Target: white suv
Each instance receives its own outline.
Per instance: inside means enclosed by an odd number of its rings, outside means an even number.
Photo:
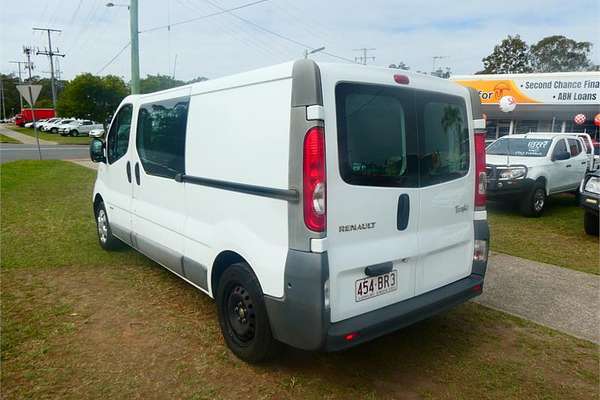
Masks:
[[[302,60],[150,94],[127,96],[116,112],[104,141],[95,137],[90,144],[91,159],[99,163],[93,199],[100,245],[107,250],[125,242],[215,299],[225,343],[239,358],[256,362],[273,353],[279,341],[305,350],[339,350],[386,334],[481,295],[487,263],[489,233],[485,208],[485,131],[482,117],[478,92],[447,80],[388,69]]]
[[[582,139],[576,136],[536,133],[508,135],[497,140],[486,149],[487,175],[488,179],[487,196],[492,199],[505,199],[516,198],[520,203],[520,209],[523,215],[537,217],[542,214],[546,201],[546,197],[550,195],[565,192],[576,192],[585,175],[588,163],[588,159]]]
[[[91,120],[76,120],[66,124],[60,125],[58,131],[61,136],[78,136],[81,134],[87,136],[91,130],[98,129],[102,129],[103,125]]]

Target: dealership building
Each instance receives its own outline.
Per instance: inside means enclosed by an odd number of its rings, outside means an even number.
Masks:
[[[451,79],[464,86],[474,88],[479,92],[483,110],[487,120],[487,139],[494,139],[509,134],[535,132],[588,132],[595,140],[600,140],[599,127],[594,124],[594,119],[600,112],[600,72],[568,72],[559,73],[506,74],[502,75],[475,75],[453,76]],[[499,100],[506,96],[512,96],[517,105],[511,112],[502,112]]]

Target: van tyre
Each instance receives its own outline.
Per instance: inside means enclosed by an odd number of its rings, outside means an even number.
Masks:
[[[255,363],[267,360],[274,356],[280,344],[273,338],[260,284],[247,263],[241,262],[232,265],[225,270],[219,281],[216,296],[220,327],[226,343],[230,350],[239,358],[250,363]]]
[[[545,187],[541,182],[536,182],[533,187],[529,194],[528,194],[521,200],[520,210],[523,215],[527,217],[539,217],[542,215],[546,202],[546,192]]]
[[[599,216],[596,215],[590,212],[586,211],[584,215],[584,229],[587,235],[599,236]]]
[[[123,246],[123,243],[116,237],[112,233],[109,222],[106,210],[103,202],[100,202],[96,209],[95,217],[96,217],[97,230],[99,242],[101,247],[105,250],[114,250],[119,248]]]

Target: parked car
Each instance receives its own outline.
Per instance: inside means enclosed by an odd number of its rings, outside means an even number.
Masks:
[[[580,203],[584,210],[584,229],[587,234],[597,236],[599,235],[599,221],[600,217],[599,213],[600,207],[600,170],[595,171],[595,172],[588,174],[581,184],[580,189]]]
[[[23,125],[26,128],[32,128],[33,126],[33,122],[28,122]]]
[[[61,118],[52,118],[48,119],[36,126],[42,131],[45,131],[45,127],[50,124],[57,122],[61,120]]]
[[[103,125],[91,120],[76,120],[66,124],[60,125],[58,131],[61,136],[78,136],[81,134],[87,136],[91,130],[96,129],[102,129]]]
[[[501,200],[517,200],[523,215],[533,217],[539,217],[543,212],[547,196],[559,193],[577,191],[586,172],[588,160],[582,140],[576,136],[536,133],[508,135],[499,139],[487,148],[487,175],[488,179],[487,194],[490,199]]]
[[[61,128],[76,121],[75,119],[61,119],[58,121],[56,121],[52,123],[44,125],[44,131],[47,132],[55,134],[58,133]]]
[[[487,262],[489,233],[485,209],[485,134],[473,131],[484,128],[478,92],[447,80],[395,70],[301,60],[232,76],[124,99],[113,118],[105,141],[95,137],[89,146],[92,160],[100,163],[92,199],[101,247],[108,250],[124,242],[145,254],[216,300],[219,321],[226,344],[240,358],[254,363],[272,354],[279,341],[304,350],[339,350],[376,338],[481,295]]]

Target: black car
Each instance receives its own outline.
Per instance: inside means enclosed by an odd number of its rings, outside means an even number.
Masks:
[[[600,170],[596,170],[596,171],[587,175],[582,182],[580,190],[580,205],[585,209],[584,220],[584,229],[587,234],[598,236],[599,234],[599,225],[600,193]]]

